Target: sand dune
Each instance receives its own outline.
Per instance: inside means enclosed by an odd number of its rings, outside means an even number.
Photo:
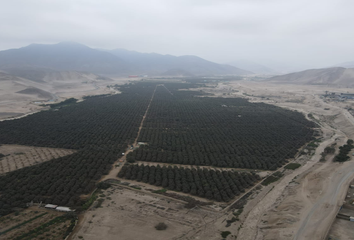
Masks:
[[[25,89],[17,92],[16,93],[24,94],[35,95],[39,97],[39,98],[50,99],[52,98],[52,94],[46,91],[33,87],[29,87]]]

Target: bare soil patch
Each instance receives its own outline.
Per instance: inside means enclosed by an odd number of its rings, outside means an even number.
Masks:
[[[2,174],[26,167],[38,164],[53,159],[58,158],[69,155],[75,152],[75,150],[54,148],[32,147],[27,146],[15,145],[0,145],[0,153],[6,156],[0,159],[0,174]]]
[[[208,222],[213,221],[218,217],[218,213],[199,208],[191,209],[184,208],[182,203],[131,190],[117,186],[113,186],[105,191],[100,195],[103,202],[99,208],[93,207],[85,213],[84,218],[77,230],[70,239],[81,239],[90,240],[103,239],[112,240],[119,239],[123,240],[128,239],[164,240],[171,239],[186,239],[184,236],[197,227],[203,226]],[[155,227],[160,222],[166,223],[167,227],[165,230],[156,230]],[[206,239],[215,239],[213,238],[203,238]]]

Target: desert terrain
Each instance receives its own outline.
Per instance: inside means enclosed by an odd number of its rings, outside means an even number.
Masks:
[[[102,202],[100,207],[93,205],[90,210],[85,213],[84,218],[80,221],[82,222],[71,237],[71,239],[96,239],[100,238],[107,239],[117,239],[117,235],[121,239],[182,239],[196,228],[206,226],[206,222],[214,222],[220,214],[216,211],[199,208],[189,209],[184,208],[183,202],[159,196],[149,195],[132,189],[128,189],[122,186],[116,185],[103,192],[99,195]],[[167,230],[156,230],[154,226],[163,221],[167,226]],[[215,237],[220,236],[220,233],[214,232]]]
[[[80,100],[84,96],[104,94],[114,94],[119,92],[112,87],[113,85],[125,83],[132,79],[122,77],[120,78],[109,78],[103,77],[90,73],[67,71],[61,71],[49,72],[37,79],[32,80],[16,76],[0,71],[0,81],[1,85],[0,94],[0,120],[23,116],[49,108],[41,105],[59,102],[69,98],[75,98]]]

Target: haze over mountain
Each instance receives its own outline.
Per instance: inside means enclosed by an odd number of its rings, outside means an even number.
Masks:
[[[333,68],[313,69],[308,70],[277,76],[267,79],[270,81],[280,83],[302,84],[321,85],[333,85],[345,87],[350,86],[354,86],[354,68],[331,67]]]
[[[186,55],[177,57],[177,56],[157,54],[155,53],[140,53],[135,51],[131,51],[123,49],[113,49],[115,50],[107,51],[120,58],[134,66],[143,73],[156,74],[161,74],[166,75],[167,71],[175,72],[173,70],[179,69],[178,73],[185,72],[186,75],[222,75],[229,74],[242,75],[249,74],[252,72],[228,65],[218,64],[201,58],[196,56]]]
[[[354,68],[354,61],[348,61],[350,62],[339,63],[341,64],[336,64],[335,67],[339,67],[350,68]]]
[[[277,71],[270,68],[261,64],[252,61],[241,59],[243,60],[237,60],[227,63],[230,65],[239,68],[259,74],[276,74],[277,72]]]
[[[170,55],[151,54],[141,53],[119,49],[108,51],[104,51],[91,48],[81,44],[70,42],[63,42],[51,45],[37,44],[32,44],[23,48],[0,51],[0,69],[15,75],[26,77],[33,75],[38,79],[37,75],[44,75],[52,70],[67,71],[76,71],[91,72],[96,74],[113,75],[122,75],[145,74],[158,75],[173,69],[179,69],[194,75],[238,75],[249,74],[250,72],[227,65],[217,64],[195,56],[182,56],[178,57]]]

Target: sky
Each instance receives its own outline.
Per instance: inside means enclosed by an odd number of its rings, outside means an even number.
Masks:
[[[2,2],[0,9],[0,50],[23,47],[32,43],[55,43],[63,41],[73,41],[95,48],[111,49],[120,48],[142,52],[151,52],[176,55],[196,55],[206,59],[220,63],[226,63],[241,59],[245,59],[266,65],[281,64],[302,68],[325,67],[348,61],[354,61],[354,27],[353,0],[246,0],[12,0]]]

